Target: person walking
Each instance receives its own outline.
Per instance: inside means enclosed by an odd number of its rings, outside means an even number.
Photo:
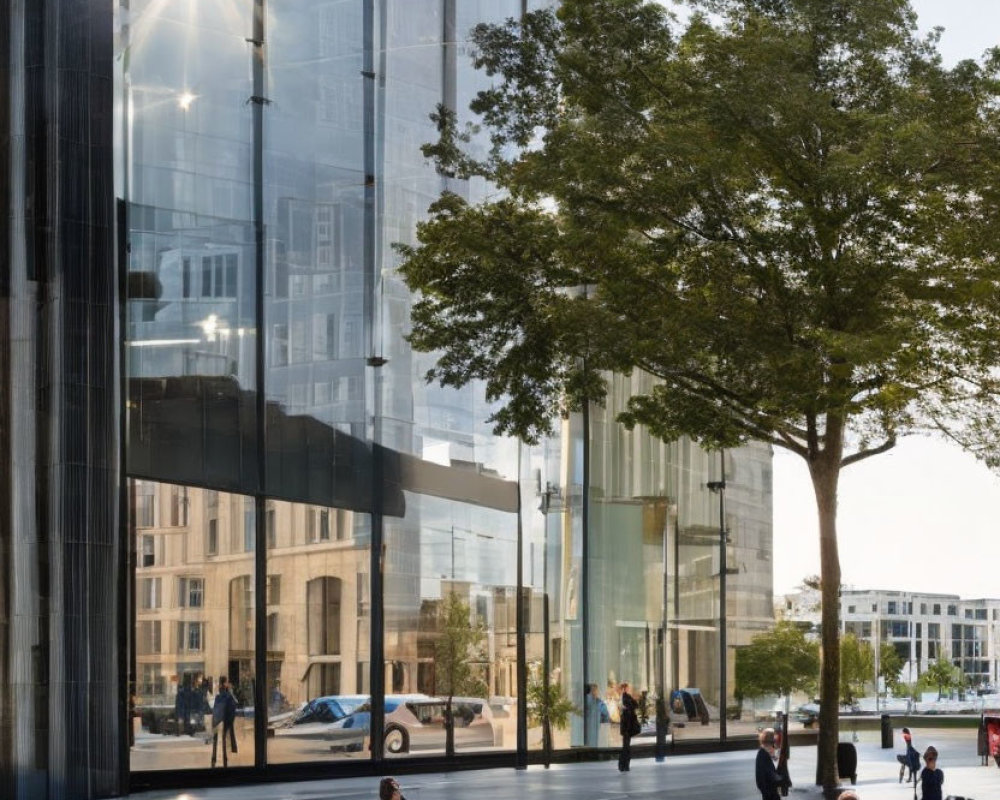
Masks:
[[[761,793],[762,800],[780,800],[779,790],[787,782],[787,776],[777,769],[775,764],[776,752],[776,736],[773,728],[765,728],[759,735],[759,747],[756,758],[755,773],[756,786]]]
[[[620,772],[629,771],[631,758],[630,745],[630,739],[641,731],[637,712],[638,706],[630,691],[630,685],[627,681],[620,684],[621,705],[619,726],[622,738],[622,748],[619,759],[618,768]]]
[[[901,755],[897,755],[897,759],[900,763],[899,782],[902,783],[904,773],[908,768],[907,783],[911,781],[916,782],[920,769],[920,755],[912,743],[912,736],[908,728],[904,727],[902,730],[902,736],[905,748],[905,752]]]
[[[942,789],[944,778],[944,772],[937,768],[937,761],[938,753],[935,747],[929,745],[923,756],[926,765],[921,772],[920,778],[922,793],[922,800],[942,800]]]
[[[237,752],[234,728],[236,709],[236,701],[228,687],[227,676],[220,676],[212,712],[212,747],[211,766],[215,768],[217,757],[217,748],[220,732],[222,736],[222,752],[223,766],[228,768],[227,743],[227,734],[232,744],[232,753]]]

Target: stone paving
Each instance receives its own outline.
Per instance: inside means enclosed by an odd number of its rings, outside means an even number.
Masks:
[[[623,800],[627,798],[659,798],[683,800],[760,800],[753,784],[753,750],[722,753],[669,756],[663,764],[651,759],[634,759],[631,772],[619,774],[613,760],[554,766],[549,770],[536,765],[524,771],[507,769],[399,775],[405,800],[527,800],[531,798],[578,800]],[[378,777],[344,779],[176,791],[157,791],[133,794],[135,800],[367,800],[377,797]],[[940,767],[945,773],[945,793],[973,800],[1000,800],[1000,770],[995,765],[981,766],[975,751],[975,729],[925,729],[913,731],[919,751],[934,743],[940,754]],[[860,800],[910,800],[915,796],[913,786],[899,783],[895,750],[880,748],[876,733],[866,732],[857,743],[858,773],[855,789]],[[809,745],[791,748],[790,772],[794,783],[788,800],[818,800],[823,794],[815,784],[815,748]]]

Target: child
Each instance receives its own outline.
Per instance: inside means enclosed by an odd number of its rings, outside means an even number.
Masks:
[[[929,745],[923,756],[926,765],[921,773],[922,800],[942,800],[942,788],[944,777],[943,772],[937,768],[937,749]]]

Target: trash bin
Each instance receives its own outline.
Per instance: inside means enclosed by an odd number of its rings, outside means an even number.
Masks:
[[[852,785],[856,784],[857,776],[857,752],[853,743],[847,742],[839,742],[837,748],[837,770],[839,778],[849,778]]]
[[[882,749],[891,749],[893,746],[893,735],[889,714],[881,714],[881,745]]]

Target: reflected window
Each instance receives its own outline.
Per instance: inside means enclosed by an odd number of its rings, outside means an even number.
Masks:
[[[162,652],[161,645],[161,622],[158,620],[140,620],[137,625],[137,655],[141,656],[146,655],[159,654]]]
[[[155,537],[145,534],[142,538],[142,552],[140,564],[143,567],[150,567],[155,566]]]
[[[246,575],[235,578],[230,581],[230,649],[246,651],[252,650],[254,646],[253,620],[254,607],[251,576]]]
[[[203,623],[199,622],[178,622],[178,643],[180,652],[201,652],[203,647]]]
[[[266,601],[267,605],[278,605],[281,601],[281,574],[273,574],[267,576],[266,597]]]
[[[207,522],[206,541],[206,555],[218,555],[218,520],[214,518],[210,518]]]
[[[156,503],[155,484],[145,481],[137,481],[136,485],[135,512],[136,527],[143,528],[155,527],[155,507]]]
[[[182,607],[193,608],[201,608],[203,605],[204,589],[204,579],[197,577],[182,577],[178,579],[178,592],[179,604]]]
[[[170,525],[174,527],[182,527],[188,525],[188,494],[187,487],[179,486],[172,486],[170,500]]]
[[[161,607],[161,577],[140,579],[139,588],[139,608],[143,610],[157,609]]]
[[[340,644],[341,580],[335,577],[325,576],[309,581],[307,585],[308,645],[310,655],[340,655]]]

